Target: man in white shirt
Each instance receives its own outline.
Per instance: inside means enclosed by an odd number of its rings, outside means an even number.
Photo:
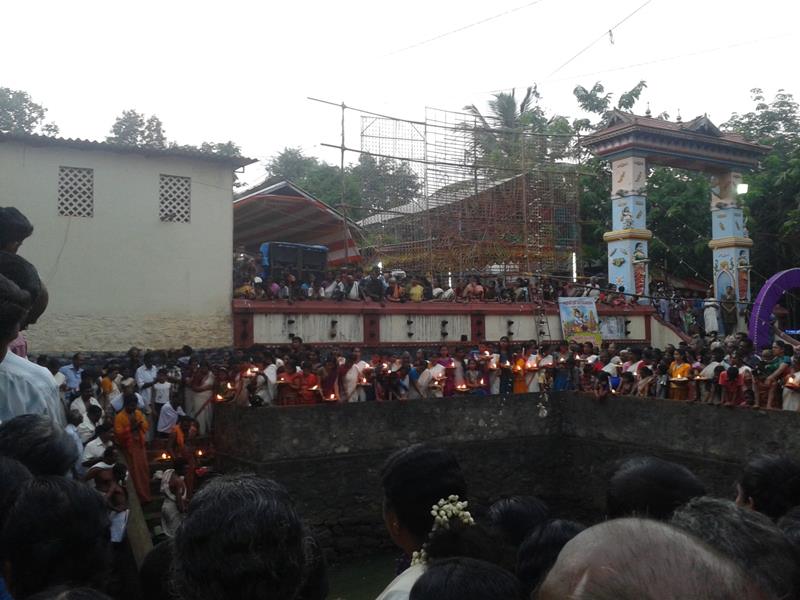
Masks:
[[[4,422],[22,414],[41,414],[49,416],[59,427],[66,427],[66,415],[60,400],[59,391],[51,374],[47,369],[14,354],[7,352],[0,365],[0,423]]]
[[[179,405],[178,398],[170,398],[170,401],[162,407],[160,412],[157,427],[158,434],[170,435],[178,421],[180,416],[185,416],[185,413]]]
[[[154,365],[152,352],[146,352],[143,358],[143,364],[136,370],[135,379],[139,394],[141,395],[146,407],[151,409],[153,397],[153,386],[155,385],[159,369]]]
[[[87,443],[83,450],[82,457],[82,462],[84,467],[88,467],[102,460],[106,449],[112,446],[113,431],[110,425],[101,422],[96,428],[96,437]]]
[[[76,410],[71,410],[68,416],[68,423],[65,428],[67,434],[76,446],[76,456],[75,463],[72,470],[75,477],[81,480],[85,472],[82,463],[82,455],[84,448],[77,430],[77,426],[82,422],[83,418],[81,414]]]
[[[0,262],[0,300],[4,304],[0,316],[0,423],[22,414],[46,414],[61,428],[66,427],[66,416],[55,381],[48,370],[8,351],[8,346],[16,337],[19,331],[34,323],[46,308],[48,299],[47,293],[33,265],[16,255],[3,252]]]

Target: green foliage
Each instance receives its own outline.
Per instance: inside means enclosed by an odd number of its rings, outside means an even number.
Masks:
[[[0,87],[0,132],[4,133],[57,135],[59,130],[53,122],[45,123],[44,121],[47,109],[33,101],[27,92]]]
[[[605,89],[601,82],[596,82],[591,89],[587,90],[584,86],[578,85],[574,88],[573,93],[581,109],[587,112],[601,116],[600,122],[594,124],[587,118],[578,119],[572,123],[576,131],[592,131],[603,127],[605,123],[605,115],[612,107],[613,94],[605,93]],[[631,111],[647,86],[646,82],[642,80],[629,90],[621,94],[616,105],[617,110]]]
[[[420,192],[420,181],[407,162],[377,157],[367,154],[361,154],[358,164],[344,168],[344,201],[348,216],[355,220],[359,220],[375,212],[390,209],[412,201]],[[267,166],[267,172],[272,180],[286,179],[333,207],[341,208],[342,180],[340,168],[306,155],[298,148],[286,148],[271,158]]]
[[[116,119],[111,129],[111,135],[106,138],[106,142],[136,146],[144,146],[145,134],[145,119],[144,115],[134,110],[124,110],[122,114]]]
[[[566,118],[558,115],[548,118],[538,102],[541,97],[535,86],[529,86],[522,100],[517,104],[515,91],[498,93],[488,102],[489,114],[485,116],[474,104],[465,106],[464,110],[475,118],[475,126],[465,126],[471,130],[474,143],[472,150],[477,162],[485,166],[489,174],[501,178],[521,173],[533,165],[562,159],[568,156],[572,127]]]
[[[156,148],[165,148],[167,142],[165,133],[163,129],[163,125],[160,119],[154,115],[151,115],[144,124],[144,129],[142,137],[142,143],[144,146]]]

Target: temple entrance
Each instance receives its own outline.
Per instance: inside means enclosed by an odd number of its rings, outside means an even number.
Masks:
[[[738,331],[744,330],[744,312],[750,300],[750,249],[753,244],[745,228],[743,210],[738,196],[745,192],[740,173],[757,167],[759,159],[768,151],[766,147],[748,142],[736,134],[721,132],[705,115],[686,122],[653,118],[648,114],[639,116],[617,110],[611,113],[606,127],[587,137],[585,144],[594,154],[611,162],[612,175],[612,230],[603,234],[608,246],[608,281],[626,292],[644,296],[649,290],[648,242],[653,236],[646,223],[646,186],[649,166],[666,166],[708,173],[713,177],[710,204],[712,215],[712,233],[709,246],[713,251],[713,297],[720,301],[736,302],[738,309]]]

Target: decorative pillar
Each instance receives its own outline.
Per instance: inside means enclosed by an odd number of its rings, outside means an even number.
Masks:
[[[649,266],[648,242],[652,237],[652,232],[646,228],[646,190],[647,166],[645,157],[633,155],[611,161],[612,177],[611,199],[612,203],[612,231],[606,232],[602,238],[608,243],[608,280],[618,288],[622,286],[626,293],[633,293],[642,296],[648,293],[649,285]]]
[[[744,311],[750,300],[750,249],[753,244],[744,225],[744,217],[742,208],[737,196],[737,187],[742,181],[741,173],[730,172],[715,176],[712,182],[711,209],[712,219],[712,240],[708,243],[713,252],[713,273],[714,297],[722,301],[728,288],[732,288],[736,297],[738,312],[738,322],[737,331],[745,331]],[[734,332],[726,331],[726,335]]]

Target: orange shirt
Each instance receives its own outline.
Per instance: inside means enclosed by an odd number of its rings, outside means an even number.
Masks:
[[[114,429],[117,440],[124,448],[128,449],[135,445],[145,446],[145,435],[149,426],[146,418],[140,410],[137,408],[133,414],[133,420],[139,424],[139,428],[137,432],[132,432],[132,426],[131,415],[124,410],[117,414],[114,421]]]

